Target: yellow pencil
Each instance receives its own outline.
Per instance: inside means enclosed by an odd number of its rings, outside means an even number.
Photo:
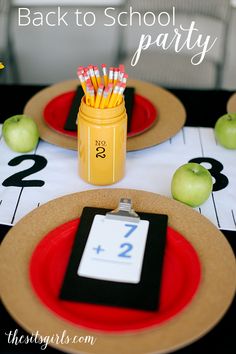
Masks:
[[[126,83],[125,84],[127,83],[128,75],[129,74],[124,74],[122,79],[122,83]]]
[[[125,72],[125,68],[123,64],[120,64],[119,67],[119,81],[123,82],[122,81],[122,77],[123,78]]]
[[[89,65],[89,71],[91,80],[95,90],[96,92],[98,88],[97,81],[95,75],[94,70],[92,65]]]
[[[110,108],[114,107],[117,100],[117,98],[120,86],[118,85],[116,85],[114,89],[108,104],[108,108]]]
[[[84,92],[86,95],[86,87],[85,78],[80,70],[78,70],[77,74],[79,79]]]
[[[89,77],[86,81],[86,93],[89,98],[89,105],[91,105],[91,98],[90,87],[92,87],[92,83],[90,78]]]
[[[89,90],[91,102],[90,106],[91,105],[93,108],[95,104],[95,92],[93,87],[91,86],[90,85]]]
[[[109,103],[110,99],[113,89],[113,84],[108,84],[108,90],[109,88],[108,95],[106,105],[105,107],[107,107]]]
[[[106,64],[102,64],[102,67],[103,75],[104,84],[107,88],[108,83],[107,68]]]
[[[92,84],[90,78],[86,80],[86,104],[88,100],[88,104],[91,105],[91,93],[90,91],[92,87]]]
[[[102,98],[103,88],[104,90],[104,85],[102,84],[100,84],[98,88],[98,89],[97,93],[94,107],[97,108],[99,108],[100,103]]]
[[[114,68],[112,67],[111,66],[109,70],[108,83],[113,83],[114,73]]]
[[[85,96],[86,102],[86,103],[89,107],[91,104],[91,99],[90,92],[87,88]]]
[[[123,94],[126,87],[126,84],[124,83],[123,82],[120,86],[119,91],[117,96],[117,100],[115,104],[116,105],[122,104],[121,103],[123,98]]]
[[[109,92],[109,88],[107,86],[103,92],[102,101],[101,99],[100,107],[101,109],[105,108],[105,105],[106,107]]]
[[[119,74],[119,70],[120,69],[116,68],[114,70],[114,81],[113,79],[114,86],[116,86],[118,79]]]
[[[81,71],[83,75],[84,71],[84,67],[83,66],[79,66],[78,69],[78,71]]]
[[[88,81],[86,80],[90,79],[89,71],[88,68],[84,68],[84,73],[85,81]]]
[[[100,74],[98,67],[99,66],[94,66],[94,70],[95,76],[97,83],[98,88],[101,83],[101,79]]]

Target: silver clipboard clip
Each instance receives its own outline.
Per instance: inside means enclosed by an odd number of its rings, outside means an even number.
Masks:
[[[121,198],[119,204],[119,206],[114,210],[110,212],[107,212],[105,218],[108,219],[118,220],[132,222],[137,223],[140,221],[140,217],[138,215],[132,208],[132,203],[131,199],[125,198]]]

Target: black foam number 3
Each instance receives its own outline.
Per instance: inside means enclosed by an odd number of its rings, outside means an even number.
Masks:
[[[188,161],[191,162],[195,162],[200,164],[206,162],[204,163],[209,163],[211,166],[211,168],[208,168],[209,171],[214,178],[215,180],[215,182],[213,186],[213,191],[218,191],[223,189],[228,185],[229,181],[227,177],[223,174],[221,172],[223,169],[224,168],[222,164],[218,161],[212,158],[202,157],[198,157],[200,158],[194,158]]]
[[[47,160],[43,156],[37,155],[32,155],[28,154],[30,155],[24,155],[18,156],[9,161],[8,165],[11,166],[16,166],[20,164],[24,161],[26,160],[30,160],[34,161],[34,163],[32,167],[16,173],[3,181],[2,185],[6,187],[14,186],[21,187],[42,187],[45,183],[44,181],[40,180],[23,180],[24,178],[29,176],[37,172],[42,170],[47,164]]]

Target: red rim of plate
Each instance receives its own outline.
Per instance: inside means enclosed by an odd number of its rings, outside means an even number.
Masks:
[[[57,96],[50,101],[48,103],[45,107],[43,112],[43,116],[44,120],[49,127],[55,131],[61,134],[77,138],[77,131],[70,131],[63,129],[76,91],[70,91]],[[140,95],[136,94],[134,96],[134,105],[132,115],[130,130],[127,135],[129,137],[135,136],[140,134],[144,132],[150,128],[154,123],[157,117],[157,111],[153,104],[146,98]]]
[[[94,329],[107,332],[123,332],[141,330],[154,326],[159,325],[175,316],[179,313],[189,304],[196,293],[201,280],[201,268],[197,253],[189,242],[176,231],[169,227],[167,231],[167,239],[164,260],[159,310],[154,312],[129,309],[60,300],[58,296],[69,258],[74,239],[79,223],[79,219],[75,219],[61,225],[50,232],[40,241],[32,255],[29,267],[30,279],[33,288],[39,298],[53,313],[66,320],[76,325],[91,329]]]

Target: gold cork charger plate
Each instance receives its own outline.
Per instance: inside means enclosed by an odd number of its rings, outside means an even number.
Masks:
[[[234,93],[229,99],[227,103],[227,112],[230,113],[236,113],[236,93]]]
[[[178,98],[165,89],[143,81],[135,80],[130,79],[128,85],[131,87],[135,87],[136,93],[147,98],[155,107],[158,113],[158,117],[152,126],[142,134],[131,137],[127,139],[127,151],[139,150],[153,146],[163,142],[176,134],[181,129],[185,122],[186,118],[185,108]],[[31,116],[37,123],[39,130],[41,139],[64,148],[77,150],[77,139],[59,133],[50,128],[45,122],[43,116],[44,109],[48,102],[59,95],[67,92],[75,90],[78,85],[78,80],[69,80],[52,85],[40,91],[29,100],[24,109],[24,114]]]
[[[34,210],[18,222],[9,232],[2,243],[1,256],[0,284],[3,303],[14,319],[30,333],[38,333],[43,336],[51,336],[55,333],[59,334],[66,330],[67,335],[71,337],[88,335],[96,337],[96,342],[93,346],[83,343],[49,344],[56,348],[69,353],[83,353],[108,354],[115,353],[126,354],[167,353],[187,345],[198,339],[210,330],[222,317],[228,308],[233,298],[235,290],[236,274],[235,263],[232,250],[224,236],[211,222],[189,207],[168,198],[152,193],[143,191],[123,189],[97,189],[68,195],[49,202]],[[141,330],[130,332],[104,332],[83,328],[59,317],[45,307],[35,294],[32,288],[29,275],[29,265],[32,254],[38,244],[48,232],[70,220],[77,218],[81,215],[83,207],[88,206],[115,209],[121,197],[131,198],[136,211],[169,214],[169,226],[181,234],[191,243],[198,255],[202,270],[201,282],[195,295],[189,304],[180,312],[172,318],[162,324]]]

